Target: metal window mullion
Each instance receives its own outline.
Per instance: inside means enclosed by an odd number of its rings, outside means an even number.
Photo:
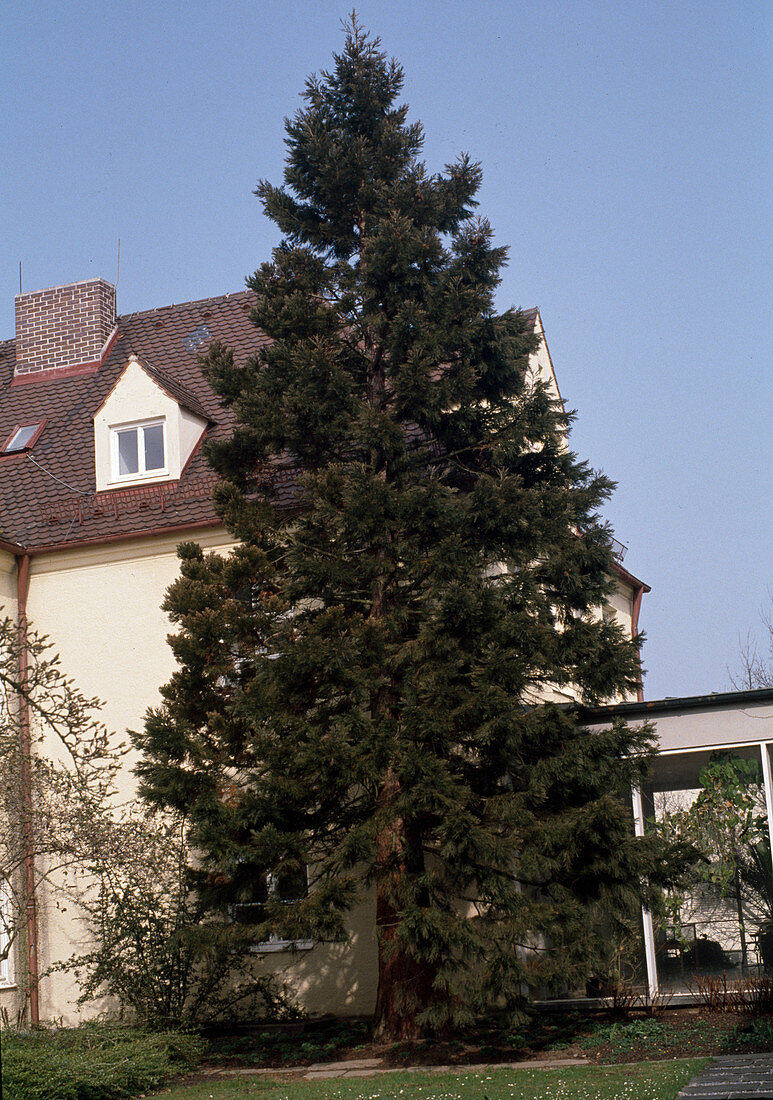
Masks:
[[[642,905],[642,922],[648,985],[650,998],[654,998],[658,991],[658,982],[654,930],[651,911],[646,907]],[[643,837],[645,832],[645,824],[641,791],[638,786],[632,788],[632,799],[636,837]]]
[[[771,767],[768,746],[769,742],[760,742],[759,746],[761,758],[768,830],[771,855],[773,858],[773,778],[771,772]]]

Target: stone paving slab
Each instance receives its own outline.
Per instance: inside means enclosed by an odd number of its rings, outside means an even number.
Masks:
[[[382,1058],[368,1058],[345,1060],[335,1062],[319,1063],[314,1063],[306,1067],[306,1072],[313,1072],[323,1070],[328,1071],[358,1069],[369,1069],[381,1066],[383,1063]]]
[[[319,1063],[291,1068],[262,1068],[244,1067],[225,1069],[213,1067],[203,1071],[208,1077],[266,1077],[280,1080],[295,1079],[316,1080],[340,1078],[366,1078],[391,1074],[410,1072],[438,1074],[453,1073],[481,1073],[499,1069],[519,1070],[552,1069],[586,1065],[591,1061],[586,1058],[557,1058],[546,1060],[536,1060],[502,1063],[436,1065],[384,1066],[380,1059],[359,1059],[330,1063]]]
[[[722,1056],[715,1058],[709,1066],[695,1077],[678,1095],[677,1100],[773,1100],[773,1054],[751,1054]]]
[[[589,1059],[571,1058],[546,1061],[533,1060],[512,1063],[433,1065],[414,1065],[402,1067],[391,1067],[375,1066],[368,1068],[351,1068],[354,1063],[339,1063],[328,1066],[306,1067],[306,1072],[301,1074],[301,1079],[314,1080],[345,1077],[350,1078],[363,1078],[410,1072],[436,1074],[461,1073],[482,1073],[500,1069],[515,1070],[561,1068],[589,1064]]]

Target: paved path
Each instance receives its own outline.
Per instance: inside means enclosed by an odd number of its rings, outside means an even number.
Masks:
[[[307,1067],[303,1079],[314,1080],[343,1077],[370,1077],[394,1073],[421,1072],[442,1074],[447,1073],[481,1073],[496,1069],[533,1069],[560,1068],[583,1064],[587,1064],[588,1060],[571,1058],[546,1061],[525,1061],[512,1063],[439,1065],[435,1066],[419,1065],[400,1067],[384,1067],[380,1059],[365,1059],[335,1063],[323,1063]]]
[[[719,1056],[678,1094],[677,1100],[742,1100],[773,1100],[773,1054]]]
[[[226,1070],[213,1068],[206,1073],[216,1078],[262,1076],[281,1080],[290,1078],[294,1079],[317,1080],[336,1078],[372,1077],[395,1073],[415,1072],[438,1073],[479,1073],[496,1069],[538,1069],[561,1068],[589,1064],[589,1060],[584,1058],[538,1060],[490,1064],[416,1065],[403,1067],[385,1066],[380,1058],[365,1058],[327,1063],[319,1063],[293,1069],[273,1068],[266,1069],[242,1068]]]

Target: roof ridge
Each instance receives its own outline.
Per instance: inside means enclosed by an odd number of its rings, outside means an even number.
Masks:
[[[210,304],[244,296],[255,296],[252,291],[246,289],[239,291],[234,291],[219,295],[177,303],[171,303],[167,305],[154,307],[150,309],[118,315],[117,320],[122,321],[134,320],[140,318],[157,314],[163,311],[181,309],[188,307]]]

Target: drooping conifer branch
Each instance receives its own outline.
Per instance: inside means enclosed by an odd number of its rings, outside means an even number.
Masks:
[[[493,297],[506,256],[485,219],[473,218],[482,172],[466,155],[434,175],[419,161],[423,132],[399,102],[403,71],[353,19],[332,69],[308,80],[302,108],[288,122],[284,186],[260,182],[256,192],[285,240],[248,281],[256,296],[255,322],[271,341],[243,368],[218,347],[208,357],[208,378],[239,420],[232,438],[208,448],[222,482],[216,497],[224,522],[242,544],[226,558],[183,547],[180,576],[164,604],[178,630],[171,643],[180,665],[140,738],[143,791],[155,803],[185,809],[204,862],[203,898],[226,928],[234,907],[254,904],[260,886],[310,867],[308,896],[262,898],[254,935],[317,941],[347,937],[347,911],[374,891],[380,974],[375,1018],[380,1034],[406,1038],[493,1003],[522,1006],[526,989],[583,981],[603,968],[613,930],[632,925],[640,900],[664,876],[664,850],[633,838],[625,791],[646,769],[651,734],[619,724],[602,735],[583,730],[571,709],[534,702],[559,685],[590,701],[624,695],[638,682],[638,643],[596,613],[612,588],[610,536],[598,513],[613,488],[565,445],[570,417],[528,367],[539,341],[529,317],[514,310],[496,316]],[[293,480],[292,506],[271,495],[265,474],[273,465]],[[223,790],[235,765],[241,781]]]

